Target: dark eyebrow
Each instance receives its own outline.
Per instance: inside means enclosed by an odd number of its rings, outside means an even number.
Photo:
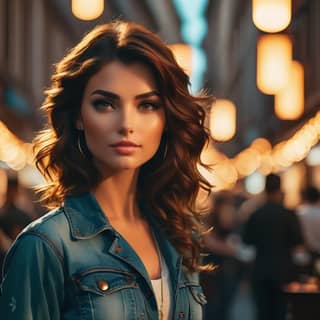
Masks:
[[[151,91],[143,94],[138,95],[134,98],[139,99],[147,98],[155,96],[158,97],[160,96],[159,92],[155,91]]]
[[[116,94],[111,92],[99,89],[97,89],[91,93],[91,95],[98,94],[103,96],[107,98],[110,98],[114,100],[118,100],[120,99],[119,95]],[[159,92],[155,91],[151,91],[146,93],[145,93],[135,96],[135,99],[140,99],[147,98],[155,96],[159,97],[160,96]]]

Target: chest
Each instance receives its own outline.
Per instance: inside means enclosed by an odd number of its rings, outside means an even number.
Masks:
[[[149,227],[142,225],[133,227],[126,225],[114,225],[115,229],[120,233],[123,238],[136,254],[141,261],[147,272],[150,279],[156,279],[160,277],[161,273],[161,265],[160,261],[158,245],[155,240]]]
[[[62,319],[69,320],[73,319],[88,320],[117,319],[121,320],[140,319],[158,319],[156,300],[146,270],[129,243],[121,237],[112,238],[101,236],[94,239],[79,241],[70,244],[65,250],[65,261],[68,280],[65,285],[65,304],[67,308]],[[205,302],[200,287],[196,282],[190,281],[180,271],[180,276],[171,279],[172,293],[170,298],[174,307],[172,311],[172,319],[202,319],[202,307]]]

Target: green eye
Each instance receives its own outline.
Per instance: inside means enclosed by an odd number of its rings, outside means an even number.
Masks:
[[[139,108],[143,110],[147,110],[146,111],[150,110],[150,111],[159,109],[160,107],[161,106],[157,103],[153,102],[145,102],[141,104],[140,104]]]

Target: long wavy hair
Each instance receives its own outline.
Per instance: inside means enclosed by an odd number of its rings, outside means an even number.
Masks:
[[[171,51],[157,35],[137,24],[120,20],[98,26],[86,35],[79,44],[72,48],[60,62],[56,64],[50,88],[45,91],[46,97],[42,107],[48,117],[48,127],[39,133],[34,142],[36,165],[48,182],[41,188],[42,194],[41,199],[49,208],[62,205],[65,196],[79,194],[90,191],[102,180],[87,147],[85,158],[78,147],[80,133],[76,126],[76,120],[79,115],[84,90],[88,80],[106,64],[115,60],[127,64],[139,62],[148,66],[154,75],[158,89],[163,100],[166,116],[166,128],[157,151],[153,158],[141,167],[138,179],[138,199],[147,204],[177,250],[183,257],[184,264],[190,272],[201,269],[200,257],[201,237],[197,236],[201,227],[200,213],[196,209],[195,201],[200,188],[209,191],[211,186],[199,173],[197,166],[200,162],[200,153],[208,141],[208,134],[204,125],[206,109],[212,102],[212,97],[204,93],[194,96],[189,93],[189,78],[177,63]],[[82,144],[86,145],[83,136]]]

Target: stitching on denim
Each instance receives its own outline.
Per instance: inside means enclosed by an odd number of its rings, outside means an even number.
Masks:
[[[62,269],[65,270],[65,267],[63,255],[62,255],[57,247],[54,242],[49,239],[48,237],[41,233],[34,231],[30,231],[32,230],[28,231],[23,235],[27,235],[30,234],[38,237],[45,241],[53,250],[56,254],[62,266]]]

